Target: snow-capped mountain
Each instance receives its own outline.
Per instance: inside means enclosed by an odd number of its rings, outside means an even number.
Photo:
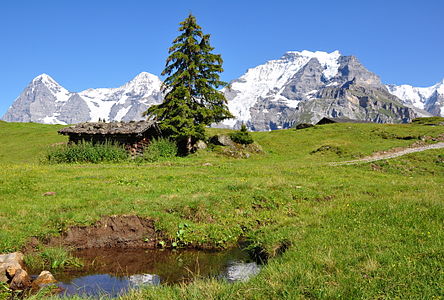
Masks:
[[[100,118],[109,121],[126,121],[142,119],[142,114],[150,105],[159,103],[163,100],[160,90],[162,82],[157,76],[148,73],[142,72],[126,84],[118,88],[106,88],[90,89],[80,92],[69,92],[48,75],[44,74],[37,76],[14,102],[3,117],[4,121],[19,122],[33,122],[51,124],[71,124],[89,121],[96,121]]]
[[[291,108],[296,108],[298,104],[302,99],[294,99],[294,97],[288,97],[289,90],[285,89],[292,77],[308,63],[313,58],[317,59],[323,68],[322,75],[327,80],[334,76],[337,72],[338,65],[339,51],[331,52],[333,53],[303,51],[301,52],[287,52],[281,59],[268,61],[267,63],[250,69],[243,75],[230,83],[230,88],[224,90],[228,100],[228,105],[230,110],[237,118],[225,122],[225,124],[234,126],[237,121],[246,122],[251,120],[251,110],[257,103],[266,98],[273,101],[279,101]],[[300,92],[301,96],[309,96],[311,91],[307,91],[305,94]]]
[[[377,75],[369,71],[353,56],[343,56],[338,50],[331,53],[319,51],[315,52],[305,51],[300,52],[290,51],[280,58],[250,69],[238,79],[231,82],[230,87],[224,89],[230,111],[235,115],[237,119],[227,120],[223,124],[228,127],[239,127],[243,121],[251,130],[268,130],[291,127],[298,122],[315,123],[325,116],[347,118],[384,123],[392,123],[407,122],[418,115],[412,109],[404,106],[396,96],[390,94]]]
[[[429,115],[424,109],[437,116],[444,111],[444,82],[429,88],[415,88],[408,86],[385,86],[377,75],[369,71],[353,56],[344,56],[338,50],[330,53],[319,51],[291,51],[284,54],[280,59],[272,60],[251,69],[222,90],[228,101],[228,106],[235,118],[214,126],[237,128],[244,122],[252,130],[270,130],[290,127],[298,123],[315,123],[323,117],[347,118],[382,123],[392,123],[409,122],[415,117]],[[35,122],[53,124],[70,124],[101,119],[109,121],[126,121],[142,119],[142,114],[150,105],[162,102],[161,81],[157,76],[143,72],[124,85],[118,88],[89,89],[78,93],[68,91],[47,75],[43,74],[35,78],[16,100],[4,116],[2,120],[16,122]]]
[[[388,90],[394,95],[401,99],[406,105],[412,105],[416,107],[424,110],[428,112],[433,115],[440,116],[444,116],[444,78],[442,81],[430,87],[415,87],[408,85],[402,85],[398,86],[394,85],[387,85]]]

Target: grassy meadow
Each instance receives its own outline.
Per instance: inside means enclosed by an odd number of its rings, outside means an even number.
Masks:
[[[250,248],[259,250],[270,259],[259,275],[247,282],[231,284],[214,280],[198,279],[190,285],[153,287],[133,292],[121,299],[444,299],[444,149],[414,153],[394,159],[356,165],[330,166],[329,162],[351,160],[379,151],[410,145],[425,136],[435,137],[444,133],[444,126],[360,124],[333,124],[298,130],[285,130],[252,133],[253,138],[265,151],[246,159],[228,158],[210,150],[203,150],[190,156],[152,163],[88,164],[42,164],[49,145],[66,141],[66,137],[57,135],[60,126],[0,122],[0,253],[19,250],[30,236],[43,237],[59,233],[74,224],[91,224],[104,215],[133,214],[155,219],[157,228],[184,245],[209,245],[222,248],[235,244],[240,237],[248,241]],[[209,135],[227,130],[209,129]],[[44,192],[55,192],[56,196],[44,197]],[[177,235],[181,223],[189,225]]]

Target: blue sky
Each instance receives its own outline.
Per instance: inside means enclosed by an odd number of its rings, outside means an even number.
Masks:
[[[287,51],[312,50],[332,51],[339,50],[345,55],[355,55],[370,70],[378,74],[385,83],[406,84],[418,86],[430,86],[444,78],[444,0],[402,1],[394,0],[348,1],[344,0],[280,1],[211,1],[207,0],[171,1],[139,1],[133,0],[119,1],[47,0],[33,1],[16,0],[0,2],[0,116],[4,114],[13,101],[33,78],[42,73],[48,74],[70,91],[78,91],[92,87],[118,87],[144,70],[159,76],[164,66],[168,47],[177,35],[178,25],[190,12],[194,14],[205,32],[212,35],[212,44],[224,59],[223,79],[229,81],[241,75],[249,68],[279,57]]]

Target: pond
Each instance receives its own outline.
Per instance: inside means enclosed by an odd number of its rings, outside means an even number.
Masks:
[[[121,295],[133,288],[138,288],[145,285],[168,285],[180,283],[187,283],[196,278],[207,278],[212,277],[231,282],[247,280],[259,272],[261,266],[249,258],[247,253],[238,248],[222,251],[170,250],[120,249],[94,249],[74,251],[73,255],[82,259],[86,265],[81,269],[54,273],[59,285],[63,290],[61,295],[81,295],[94,296],[107,295],[113,297]]]

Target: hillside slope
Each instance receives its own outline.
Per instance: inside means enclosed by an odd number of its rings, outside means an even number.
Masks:
[[[173,240],[180,229],[180,241],[188,245],[212,247],[231,247],[240,237],[253,249],[270,258],[259,274],[250,281],[236,284],[196,277],[195,282],[185,285],[148,287],[131,293],[121,299],[305,299],[374,299],[378,298],[433,299],[442,295],[444,234],[444,196],[442,186],[444,179],[444,149],[432,150],[408,155],[391,160],[351,166],[330,166],[328,162],[349,160],[376,152],[420,142],[422,136],[435,137],[444,133],[444,126],[367,124],[333,124],[298,130],[282,130],[252,133],[253,137],[264,149],[265,153],[246,159],[227,158],[207,149],[188,157],[157,163],[51,165],[27,163],[45,151],[45,147],[61,138],[56,133],[57,125],[0,123],[0,144],[8,143],[15,150],[10,152],[1,146],[0,198],[0,253],[18,250],[32,235],[44,240],[48,235],[57,234],[72,225],[88,225],[107,215],[136,215],[152,218],[157,229]],[[56,193],[50,197],[42,196],[48,191]],[[210,128],[211,134],[223,130]]]

